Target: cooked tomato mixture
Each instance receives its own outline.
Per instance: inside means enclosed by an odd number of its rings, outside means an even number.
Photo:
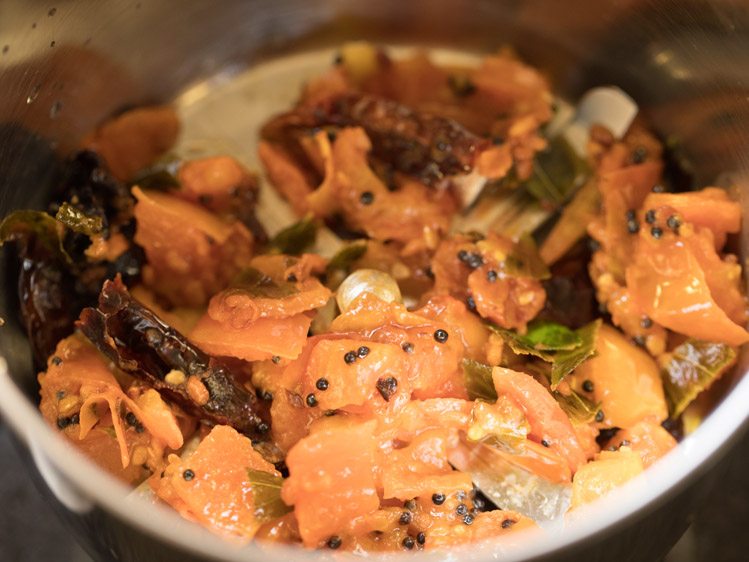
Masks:
[[[465,67],[436,65],[425,52],[398,58],[380,48],[358,43],[344,46],[328,72],[306,83],[295,107],[269,118],[260,132],[259,156],[266,181],[299,217],[271,238],[255,206],[262,197],[258,176],[228,154],[189,160],[172,151],[181,125],[170,107],[143,107],[123,113],[93,131],[63,167],[55,201],[47,211],[15,211],[0,226],[2,242],[13,241],[21,263],[18,282],[21,314],[40,370],[40,411],[49,423],[102,468],[155,502],[165,502],[184,517],[235,542],[255,540],[361,552],[443,549],[547,524],[634,477],[669,452],[706,412],[720,385],[707,390],[734,365],[738,347],[749,341],[741,265],[727,249],[741,228],[741,207],[723,187],[692,188],[671,171],[668,152],[639,116],[619,135],[602,123],[588,124],[581,149],[568,141],[545,75],[504,51]],[[510,210],[492,216],[497,204]]]

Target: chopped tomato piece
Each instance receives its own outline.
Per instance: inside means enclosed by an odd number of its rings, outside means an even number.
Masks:
[[[189,339],[208,354],[234,357],[247,361],[259,361],[278,357],[286,359],[294,359],[300,354],[306,342],[311,321],[311,317],[303,313],[285,318],[260,318],[242,328],[238,328],[216,321],[206,313],[189,334]]]
[[[309,211],[308,195],[312,193],[315,187],[293,160],[280,146],[266,141],[261,141],[258,148],[260,158],[272,184],[291,205],[298,216],[303,216]]]
[[[82,336],[74,335],[60,341],[53,356],[49,359],[47,371],[39,375],[41,400],[40,409],[46,420],[61,429],[78,446],[96,462],[101,462],[117,476],[130,482],[143,477],[145,468],[160,469],[165,447],[176,449],[182,446],[183,436],[174,413],[154,390],[141,392],[137,386],[130,389],[132,398],[125,393],[102,356]],[[110,453],[97,457],[105,446],[111,447]]]
[[[194,203],[202,205],[214,212],[221,213],[231,212],[241,207],[250,209],[254,207],[257,196],[258,185],[255,177],[235,159],[229,156],[213,156],[184,162],[179,169],[178,176],[180,187],[176,194]]]
[[[449,215],[456,207],[448,192],[436,193],[415,180],[405,180],[397,191],[390,191],[370,168],[367,158],[372,145],[362,128],[346,128],[339,131],[331,148],[325,132],[317,133],[316,138],[321,146],[320,151],[326,161],[326,176],[320,187],[308,197],[309,208],[316,216],[327,217],[339,212],[344,216],[349,227],[355,230],[364,230],[370,237],[380,240],[395,240],[406,242],[421,238],[427,229],[434,233],[447,231],[449,224]]]
[[[224,288],[239,270],[247,266],[251,257],[253,242],[252,234],[240,223],[225,223],[201,207],[171,195],[150,191],[146,192],[135,186],[133,193],[137,201],[134,211],[137,226],[135,241],[144,248],[148,261],[148,270],[144,272],[144,279],[149,286],[176,305],[203,306],[210,296]]]
[[[602,451],[595,460],[581,467],[576,473],[573,479],[572,496],[572,508],[578,507],[584,504],[589,503],[601,497],[639,474],[643,471],[643,464],[638,454],[625,447],[615,452]]]
[[[216,426],[200,443],[194,453],[183,458],[172,456],[163,476],[153,484],[159,497],[168,503],[186,518],[197,521],[217,533],[244,539],[251,539],[262,522],[256,515],[256,505],[254,500],[252,480],[248,468],[280,477],[273,465],[264,460],[260,454],[253,449],[251,441],[228,426]]]
[[[290,475],[283,484],[282,497],[287,504],[293,505],[302,539],[306,546],[318,546],[356,517],[375,511],[379,506],[375,477],[375,452],[376,444],[373,434],[376,422],[372,421],[358,424],[332,417],[319,422],[312,433],[300,441],[290,450],[286,460]]]
[[[643,350],[639,348],[614,328],[604,324],[599,328],[596,344],[596,355],[579,366],[573,376],[577,382],[590,381],[593,386],[593,402],[600,403],[604,418],[604,424],[609,427],[628,428],[649,417],[659,423],[667,418],[668,412],[658,367],[654,359]]]
[[[628,214],[639,209],[652,188],[660,180],[662,165],[658,162],[647,162],[619,169],[601,175],[598,183],[603,205],[604,213],[600,220],[594,222],[590,228],[591,235],[600,242],[604,251],[607,264],[606,268],[619,282],[624,280],[624,267],[632,259],[634,239],[628,229]]]
[[[646,469],[676,446],[677,442],[670,433],[659,424],[648,420],[643,420],[631,427],[620,431],[605,445],[603,449],[626,447],[639,454]]]
[[[429,317],[442,307],[438,304],[427,306],[423,316],[420,310],[411,313],[402,305],[395,303],[387,303],[370,294],[366,293],[356,299],[348,310],[333,321],[330,328],[332,332],[355,331],[373,341],[398,344],[407,360],[408,374],[415,399],[422,400],[441,397],[467,398],[460,362],[466,353],[461,335],[467,334],[461,329],[453,330],[442,318],[438,321]]]
[[[179,121],[174,109],[167,106],[155,106],[134,109],[104,123],[84,139],[83,146],[101,154],[113,175],[123,181],[131,179],[136,172],[150,165],[160,156],[168,151],[176,142],[180,127]]]
[[[406,355],[398,345],[347,339],[322,340],[315,345],[301,381],[302,397],[313,396],[316,404],[323,410],[341,410],[362,414],[384,409],[398,409],[410,398],[411,392]]]
[[[530,436],[539,442],[546,441],[551,449],[559,453],[567,462],[573,473],[586,462],[586,457],[579,443],[575,432],[569,419],[556,401],[547,390],[530,375],[499,367],[495,367],[493,371],[493,381],[498,395],[505,395],[517,402],[525,414],[531,428]]]
[[[685,243],[677,239],[672,240],[646,241],[636,255],[634,263],[627,268],[627,284],[635,301],[653,321],[677,332],[698,339],[709,341],[719,341],[732,345],[740,345],[749,341],[749,334],[745,329],[733,322],[718,305],[712,295],[704,272],[696,256]]]
[[[443,429],[434,429],[424,431],[415,437],[411,443],[405,447],[389,451],[384,455],[381,474],[384,499],[395,498],[405,501],[411,498],[428,495],[435,490],[447,493],[471,488],[471,478],[469,474],[454,471],[448,462],[448,449],[454,447],[458,441],[457,432]]]
[[[680,193],[652,193],[647,196],[642,207],[648,210],[666,207],[673,210],[681,222],[687,222],[697,226],[709,228],[714,236],[714,246],[717,251],[724,247],[727,233],[738,233],[741,227],[741,204],[731,200],[728,194],[724,189],[713,187],[708,187],[699,191]]]

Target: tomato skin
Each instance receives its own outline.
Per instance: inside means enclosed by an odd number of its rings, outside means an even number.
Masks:
[[[331,296],[331,292],[321,284],[317,278],[312,277],[301,281],[296,284],[297,292],[282,298],[269,298],[255,297],[247,292],[240,289],[229,288],[213,296],[209,302],[208,314],[213,320],[236,329],[246,328],[257,320],[266,318],[277,319],[287,318],[320,308],[326,304]]]
[[[539,442],[545,440],[550,444],[550,448],[555,451],[567,461],[570,469],[573,473],[587,461],[586,456],[578,441],[577,436],[569,419],[556,401],[546,389],[531,376],[523,373],[496,366],[493,370],[493,381],[498,395],[505,395],[517,402],[525,414],[531,428],[530,437]]]

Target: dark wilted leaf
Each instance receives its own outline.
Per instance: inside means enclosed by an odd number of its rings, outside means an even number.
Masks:
[[[59,206],[55,219],[74,232],[91,236],[101,233],[104,227],[103,220],[101,216],[88,215],[80,209],[66,202]]]
[[[600,405],[593,402],[584,396],[573,391],[568,396],[556,391],[552,393],[554,397],[571,420],[576,423],[589,423],[593,421],[600,407]]]
[[[690,339],[679,346],[671,353],[671,358],[662,370],[663,383],[672,418],[678,417],[691,402],[703,391],[710,387],[713,382],[718,379],[734,364],[737,354],[734,348],[725,344],[695,340]]]
[[[582,363],[595,354],[596,337],[602,321],[598,319],[575,331],[582,343],[579,347],[573,349],[560,351],[556,352],[553,361],[551,375],[551,384],[552,388],[556,388],[559,383],[570,373]]]
[[[251,268],[245,268],[235,277],[227,291],[235,291],[245,292],[254,298],[280,299],[294,294],[298,292],[295,284],[290,282],[285,282],[278,283],[270,277],[257,269]]]
[[[534,162],[532,175],[524,184],[526,191],[539,200],[557,207],[563,205],[582,184],[590,173],[589,167],[576,153],[563,136],[557,136],[549,141],[546,149],[537,154]]]
[[[317,232],[317,226],[312,216],[307,216],[302,220],[287,227],[282,230],[271,239],[269,246],[272,253],[277,253],[291,255],[300,255],[310,248],[315,244]]]
[[[494,402],[497,398],[497,394],[493,383],[492,374],[492,367],[470,359],[463,359],[462,364],[466,389],[471,400],[475,400],[479,399]]]
[[[508,256],[503,265],[506,272],[510,275],[517,277],[527,277],[535,279],[544,280],[550,278],[550,272],[540,255],[535,241],[531,235],[527,233],[521,236],[516,243],[512,253]]]
[[[48,254],[68,265],[72,265],[72,259],[64,248],[63,243],[64,226],[53,217],[43,211],[27,210],[17,210],[6,216],[0,223],[0,246],[9,241],[18,241],[23,240],[28,241],[32,238],[45,249]]]
[[[281,498],[281,490],[283,483],[283,477],[267,472],[248,468],[247,471],[254,501],[255,513],[255,517],[259,520],[265,522],[282,516],[290,512],[292,508],[286,505]]]

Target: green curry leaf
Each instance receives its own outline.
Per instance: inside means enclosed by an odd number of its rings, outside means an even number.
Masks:
[[[353,263],[362,257],[367,251],[367,243],[356,242],[351,244],[350,244],[338,251],[330,260],[325,271],[330,274],[331,272],[342,271],[348,273]]]
[[[300,255],[310,248],[315,244],[317,233],[317,226],[312,216],[308,215],[304,219],[285,228],[276,234],[269,243],[271,253],[294,255]]]
[[[522,340],[535,349],[540,350],[553,351],[572,350],[582,345],[582,339],[576,332],[561,324],[545,321],[534,321],[529,324],[526,334],[521,336]]]
[[[182,158],[173,153],[168,153],[160,158],[150,166],[144,169],[139,171],[131,182],[131,185],[137,185],[144,189],[162,191],[167,191],[179,188],[180,184],[178,177],[178,171],[183,162]]]
[[[513,352],[519,355],[528,355],[537,357],[551,364],[550,385],[554,390],[563,379],[583,362],[595,353],[596,336],[601,323],[599,319],[577,330],[573,331],[559,324],[551,322],[537,322],[529,325],[528,333],[521,335],[514,331],[501,328],[490,324],[491,329],[502,336],[504,340]]]

